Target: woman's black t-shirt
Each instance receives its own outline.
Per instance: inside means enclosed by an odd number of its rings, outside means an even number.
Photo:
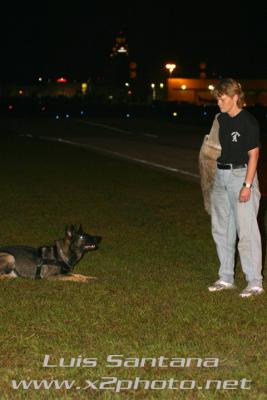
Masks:
[[[218,116],[219,128],[219,138],[222,148],[221,155],[217,161],[221,163],[229,163],[242,164],[248,162],[248,151],[257,147],[260,147],[259,128],[259,124],[253,115],[246,110],[242,109],[236,116],[232,117],[227,113],[222,113]]]

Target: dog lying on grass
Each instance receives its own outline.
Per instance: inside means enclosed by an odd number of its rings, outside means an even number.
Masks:
[[[82,226],[77,229],[74,225],[67,225],[65,231],[65,238],[55,241],[55,245],[47,245],[36,248],[27,246],[14,246],[0,247],[0,279],[21,277],[35,279],[55,279],[73,281],[85,282],[96,278],[78,274],[73,274],[72,272],[76,264],[81,260],[85,253],[97,249],[102,238],[99,236],[93,236],[83,231]]]

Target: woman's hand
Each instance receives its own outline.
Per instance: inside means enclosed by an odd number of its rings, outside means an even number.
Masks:
[[[250,200],[251,192],[251,188],[249,188],[243,187],[240,192],[239,199],[240,202],[246,202]]]

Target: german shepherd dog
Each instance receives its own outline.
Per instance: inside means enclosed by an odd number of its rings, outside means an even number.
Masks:
[[[84,232],[81,225],[78,229],[73,225],[67,225],[65,229],[65,237],[55,241],[54,245],[47,245],[36,248],[22,245],[14,246],[0,247],[0,279],[20,277],[35,279],[55,279],[75,281],[85,282],[96,278],[72,273],[75,266],[89,250],[96,250],[102,238],[99,236],[94,236]]]

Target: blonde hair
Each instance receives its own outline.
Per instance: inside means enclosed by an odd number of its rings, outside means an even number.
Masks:
[[[236,94],[238,96],[237,105],[240,109],[244,106],[245,102],[245,95],[242,89],[242,88],[241,84],[237,81],[231,78],[227,78],[220,80],[213,91],[213,96],[217,98],[223,96],[221,95],[225,94],[231,97],[232,97]]]

